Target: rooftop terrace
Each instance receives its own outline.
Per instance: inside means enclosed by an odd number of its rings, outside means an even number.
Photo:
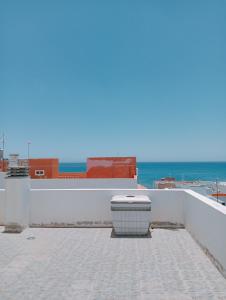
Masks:
[[[0,300],[15,299],[23,300],[30,299],[107,299],[214,299],[226,299],[226,207],[214,201],[193,191],[180,189],[171,190],[104,188],[71,188],[67,187],[35,188],[30,188],[30,179],[26,177],[16,178],[10,177],[5,179],[4,188],[0,190],[0,225],[5,225],[5,232],[23,232],[18,234],[12,233],[3,233],[4,227],[0,227]],[[112,229],[111,201],[112,196],[148,196],[151,200],[151,209],[152,237],[138,238],[117,238],[111,235]]]
[[[185,229],[168,230],[164,229],[153,229],[151,238],[111,238],[111,228],[30,228],[17,235],[2,233],[4,227],[0,227],[0,299],[86,299],[226,299],[226,281],[202,250]]]

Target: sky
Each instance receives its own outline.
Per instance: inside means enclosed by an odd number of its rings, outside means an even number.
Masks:
[[[85,161],[88,156],[136,156],[139,161],[226,161],[226,0],[220,0],[114,0],[82,0],[42,0],[36,1],[26,0],[2,0],[0,4],[0,134],[5,133],[5,153],[19,153],[21,157],[27,157],[27,143],[30,142],[30,157],[57,157],[62,161]]]

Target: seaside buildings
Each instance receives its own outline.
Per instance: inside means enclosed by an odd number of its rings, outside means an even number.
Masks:
[[[174,188],[183,189],[190,189],[203,195],[208,197],[213,200],[217,201],[223,205],[226,205],[226,183],[222,182],[210,181],[199,180],[179,181],[174,178],[170,177],[164,177],[166,178],[161,178],[161,179],[154,182],[154,184],[155,188],[160,189],[176,189]]]

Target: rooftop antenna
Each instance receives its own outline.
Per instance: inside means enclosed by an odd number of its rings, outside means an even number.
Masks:
[[[27,143],[27,155],[28,167],[29,169],[29,165],[30,153],[30,147],[31,143],[29,140]]]
[[[27,143],[27,157],[29,160],[30,156],[30,146],[31,142],[29,140]]]

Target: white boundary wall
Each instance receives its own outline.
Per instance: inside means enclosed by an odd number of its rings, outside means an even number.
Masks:
[[[58,224],[62,224],[66,225],[70,224],[85,223],[85,222],[102,224],[111,223],[111,218],[110,201],[113,195],[149,195],[152,201],[152,221],[165,222],[165,221],[174,223],[183,224],[183,205],[184,191],[176,190],[154,190],[124,189],[70,189],[63,190],[61,189],[50,190],[52,189],[45,190],[33,189],[31,191],[30,216],[30,224],[36,225],[47,224],[45,225]]]
[[[4,224],[4,220],[5,204],[5,191],[4,189],[0,189],[0,225],[3,225]]]
[[[87,189],[85,188],[94,189],[99,189],[103,188],[114,189],[137,189],[137,178],[104,178],[106,179],[98,178],[83,178],[79,179],[79,178],[72,179],[68,178],[68,179],[30,179],[31,184],[31,188],[36,189]],[[0,189],[5,189],[5,178],[6,174],[0,171]]]
[[[226,207],[203,196],[193,191],[189,190],[190,191],[186,191],[186,197],[184,203],[184,207],[185,227],[191,234],[198,243],[202,246],[204,250],[216,264],[220,270],[226,278],[226,236],[225,232],[226,226]]]
[[[0,172],[0,189],[4,189],[5,187],[5,179],[6,173],[4,172]]]
[[[184,224],[183,209],[184,190],[153,190],[125,189],[31,189],[30,194],[30,224],[36,225],[65,224],[75,224],[79,222],[102,223],[107,222],[107,223],[111,222],[110,205],[111,196],[122,194],[123,195],[131,194],[136,195],[148,195],[152,201],[152,222],[170,222],[180,224]],[[5,190],[0,190],[0,224],[3,224],[4,208],[5,194]]]
[[[137,180],[132,178],[104,178],[106,179],[98,178],[84,178],[80,179],[31,179],[31,188],[36,189],[91,189],[100,189],[104,188],[113,189],[122,189],[120,188],[127,189],[133,189],[137,188]]]
[[[137,189],[137,178],[58,178],[56,179],[31,179],[31,188],[36,189],[102,189],[106,188],[111,189]],[[5,189],[5,179],[6,173],[0,172],[0,189]]]

